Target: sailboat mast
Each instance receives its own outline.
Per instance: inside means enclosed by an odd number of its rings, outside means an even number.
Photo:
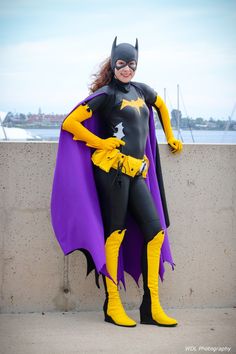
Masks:
[[[179,112],[180,114],[179,109],[179,84],[177,84],[177,124],[178,138],[179,140],[180,132],[180,116]]]
[[[0,118],[0,124],[2,128],[5,139],[6,140],[8,140],[7,137],[5,129],[3,125],[3,123],[1,117]]]
[[[166,104],[166,88],[164,88],[164,101]]]

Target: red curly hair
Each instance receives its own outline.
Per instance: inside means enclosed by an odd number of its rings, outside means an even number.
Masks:
[[[113,71],[111,67],[111,58],[109,57],[103,61],[100,65],[100,67],[97,73],[92,75],[93,80],[94,79],[90,85],[89,88],[91,92],[94,92],[103,86],[104,86],[110,83],[114,75]]]

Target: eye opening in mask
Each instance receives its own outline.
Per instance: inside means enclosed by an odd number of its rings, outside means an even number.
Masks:
[[[117,70],[119,70],[127,66],[128,64],[128,66],[131,70],[135,71],[137,67],[137,64],[135,60],[133,60],[129,62],[127,62],[123,60],[119,59],[118,61],[117,59],[116,65],[117,66],[115,66]]]

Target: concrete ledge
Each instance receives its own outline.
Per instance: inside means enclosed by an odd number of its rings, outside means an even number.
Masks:
[[[102,312],[79,312],[34,314],[21,314],[17,315],[5,314],[0,315],[0,338],[1,342],[0,353],[5,354],[41,354],[104,353],[125,353],[146,354],[150,353],[173,354],[181,354],[189,352],[206,353],[236,353],[235,335],[236,325],[236,309],[176,309],[168,312],[171,316],[175,316],[179,322],[178,326],[174,328],[168,328],[139,324],[139,315],[137,311],[132,311],[128,314],[138,322],[136,328],[128,328],[120,327],[104,322]]]
[[[50,197],[58,143],[32,143],[0,142],[0,149],[0,313],[9,313],[40,311],[100,310],[103,302],[104,292],[95,287],[93,273],[86,280],[86,266],[84,256],[78,251],[68,256],[64,257],[52,230],[50,218]],[[169,236],[176,268],[174,272],[166,265],[165,281],[161,286],[160,295],[164,306],[177,308],[198,307],[235,307],[236,291],[235,279],[236,271],[236,249],[235,245],[236,227],[236,145],[185,145],[182,155],[171,155],[167,146],[163,143],[160,147],[161,157],[171,224]],[[138,308],[141,299],[142,289],[137,287],[127,275],[127,292],[122,291],[122,298],[128,309]],[[69,293],[63,290],[69,288]]]

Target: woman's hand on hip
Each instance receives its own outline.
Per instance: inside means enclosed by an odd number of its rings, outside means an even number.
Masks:
[[[125,142],[119,139],[114,137],[112,137],[105,139],[101,139],[101,146],[99,146],[99,149],[106,150],[112,150],[119,147],[121,145],[125,145]]]

